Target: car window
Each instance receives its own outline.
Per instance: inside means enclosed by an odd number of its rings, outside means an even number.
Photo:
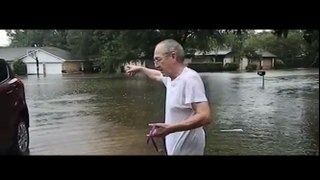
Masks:
[[[0,60],[0,84],[5,80],[7,79],[9,75],[8,72],[7,66],[4,60]]]

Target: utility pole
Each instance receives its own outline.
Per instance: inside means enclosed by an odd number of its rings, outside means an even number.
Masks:
[[[36,59],[37,72],[37,76],[39,79],[39,63],[37,55],[36,54],[35,61]]]
[[[260,76],[262,76],[262,89],[264,89],[264,77],[266,73],[265,71],[261,70],[260,70],[256,73]]]
[[[27,50],[27,55],[36,61],[37,75],[38,79],[39,77],[39,61],[36,53],[38,52],[35,50]]]

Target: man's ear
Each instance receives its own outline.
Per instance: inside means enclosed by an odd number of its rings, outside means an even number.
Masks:
[[[176,57],[177,59],[176,52],[172,51],[174,52],[171,52],[171,56],[173,60],[174,58],[176,62],[177,61]]]

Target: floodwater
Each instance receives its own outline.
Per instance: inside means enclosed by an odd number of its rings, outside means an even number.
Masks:
[[[163,121],[165,90],[162,85],[147,79],[143,76],[131,77],[109,77],[103,74],[92,74],[90,75],[68,75],[29,76],[22,79],[25,84],[26,96],[30,114],[30,155],[160,155],[151,144],[147,144],[148,123]],[[300,69],[296,70],[267,70],[264,79],[264,88],[262,88],[262,77],[253,72],[247,73],[201,73],[206,89],[212,112],[212,123],[205,128],[207,135],[206,155],[319,155],[319,69]],[[161,141],[156,142],[161,146]]]

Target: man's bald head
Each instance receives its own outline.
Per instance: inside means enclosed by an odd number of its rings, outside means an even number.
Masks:
[[[181,62],[185,61],[184,60],[184,51],[182,46],[175,40],[171,39],[166,39],[168,40],[164,40],[160,42],[159,42],[157,46],[162,46],[165,51],[165,53],[169,53],[174,51],[176,54],[177,60]]]

